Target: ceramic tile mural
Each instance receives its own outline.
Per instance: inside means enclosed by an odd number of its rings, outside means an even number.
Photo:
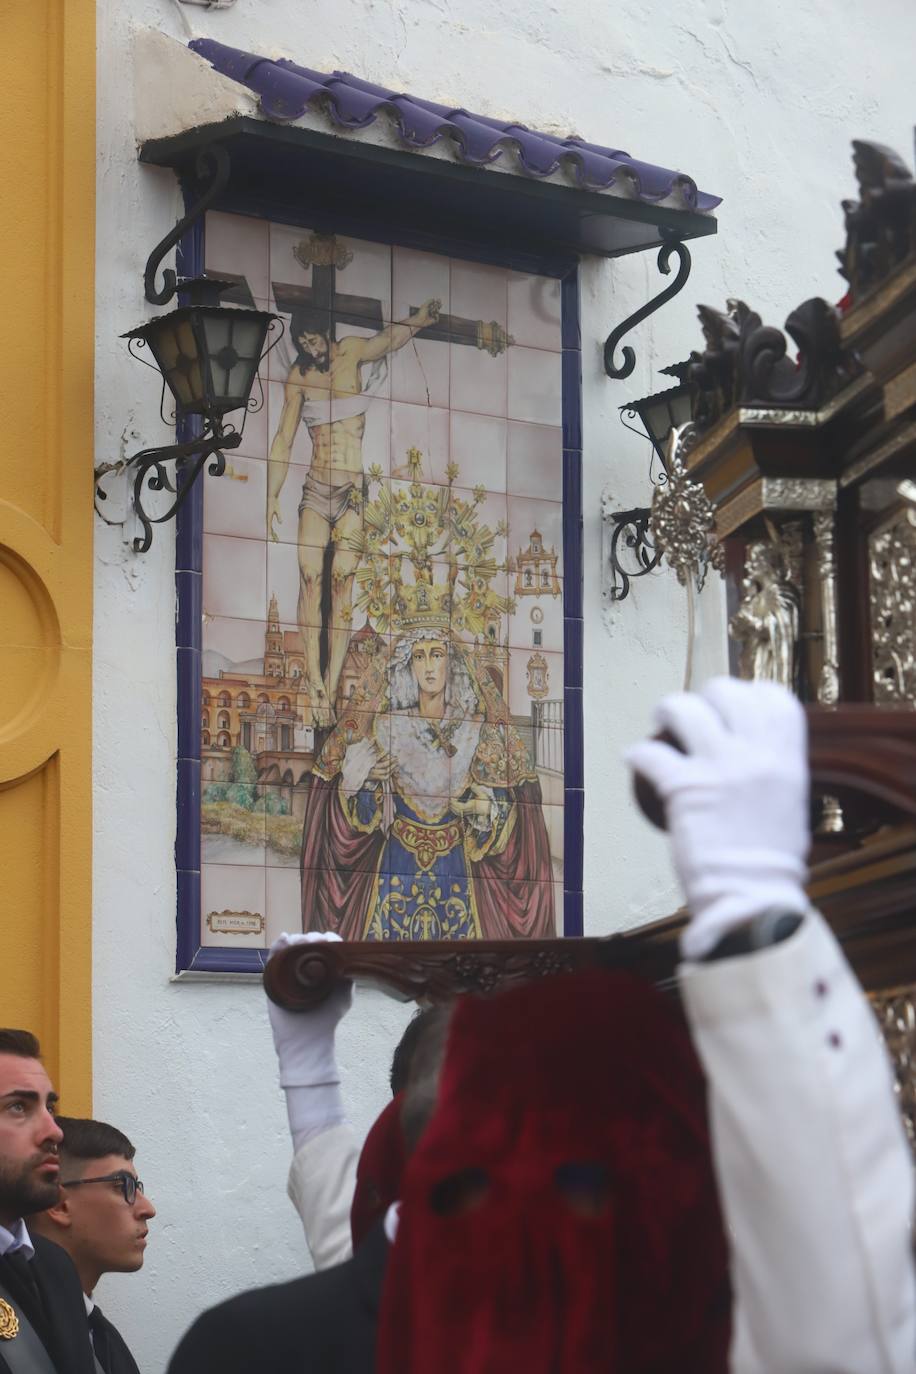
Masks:
[[[560,283],[549,278],[222,213],[206,220],[206,270],[235,283],[230,299],[280,313],[288,329],[263,370],[264,403],[222,478],[204,484],[201,736],[201,943],[209,947],[264,948],[283,930],[333,930],[350,939],[384,940],[550,936],[562,931],[564,815],[564,669]]]

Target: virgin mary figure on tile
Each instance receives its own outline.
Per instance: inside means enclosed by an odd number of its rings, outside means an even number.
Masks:
[[[555,935],[549,842],[541,804],[541,788],[521,738],[509,723],[497,689],[476,675],[462,646],[448,642],[447,630],[426,626],[399,637],[385,663],[388,691],[364,712],[348,712],[334,729],[314,769],[304,820],[302,859],[302,928],[335,931],[344,939],[391,940],[546,937]]]
[[[497,599],[489,589],[489,565],[453,567],[444,583],[434,583],[431,562],[418,555],[412,559],[415,582],[404,583],[397,566],[391,586],[393,641],[380,643],[314,767],[304,818],[302,857],[302,928],[334,931],[345,939],[393,941],[554,936],[555,926],[550,850],[538,778],[521,737],[509,722],[507,705],[485,665],[478,664],[474,646],[454,639],[453,626],[474,615],[474,597],[490,614]]]

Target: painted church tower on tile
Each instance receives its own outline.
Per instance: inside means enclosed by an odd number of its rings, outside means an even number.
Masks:
[[[276,594],[272,593],[269,605],[267,627],[265,635],[264,674],[268,677],[285,678],[287,674],[283,646],[283,635],[280,627],[278,602]]]

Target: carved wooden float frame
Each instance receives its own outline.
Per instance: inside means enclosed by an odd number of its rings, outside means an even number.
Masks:
[[[807,708],[813,793],[837,795],[854,821],[856,838],[847,837],[830,857],[823,858],[812,867],[809,894],[836,931],[866,988],[872,992],[916,982],[916,712],[903,708],[846,705]],[[675,990],[679,934],[686,916],[681,912],[632,932],[610,936],[527,941],[421,942],[331,942],[294,946],[269,961],[263,978],[268,997],[291,1011],[305,1011],[322,1003],[341,978],[374,985],[403,1000],[439,1001],[464,993],[487,994],[531,979],[598,966],[630,970],[648,978],[665,990]]]

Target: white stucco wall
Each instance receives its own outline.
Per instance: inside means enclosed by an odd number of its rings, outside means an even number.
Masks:
[[[600,496],[607,485],[621,507],[645,502],[648,447],[620,427],[616,406],[665,383],[652,369],[681,358],[700,341],[693,305],[740,294],[775,325],[805,296],[843,294],[832,258],[843,237],[838,199],[853,193],[849,138],[872,137],[909,154],[914,108],[899,57],[916,41],[916,13],[906,0],[879,0],[869,9],[814,0],[673,0],[664,10],[638,2],[507,3],[349,0],[241,0],[223,12],[165,0],[99,0],[98,335],[96,463],[164,439],[152,382],[128,357],[118,335],[146,316],[141,274],[148,251],[177,218],[178,198],[170,173],[138,167],[135,156],[131,62],[133,32],[144,25],[186,40],[192,33],[326,70],[340,67],[387,86],[558,132],[574,132],[692,174],[703,189],[723,195],[719,236],[694,245],[694,273],[683,295],[632,338],[640,362],[629,381],[611,384],[601,370],[600,343],[611,327],[659,288],[651,257],[585,263],[582,274],[585,464],[586,929],[596,934],[663,914],[678,902],[661,843],[634,812],[618,750],[647,728],[652,701],[681,682],[685,647],[684,594],[669,575],[644,579],[625,603],[606,612],[600,594]],[[306,1262],[299,1225],[283,1193],[289,1148],[262,995],[256,984],[171,984],[174,956],[175,712],[173,526],[160,528],[148,556],[134,557],[118,529],[98,525],[95,597],[95,917],[94,994],[95,1112],[125,1128],[138,1145],[141,1172],[159,1209],[143,1274],[104,1280],[98,1296],[132,1343],[145,1374],[161,1370],[178,1335],[200,1308],[248,1284],[293,1276]],[[340,1057],[354,1122],[363,1132],[386,1099],[387,1061],[409,1011],[378,995],[361,992],[340,1036]],[[715,587],[703,597],[705,669],[724,661],[723,618]]]

